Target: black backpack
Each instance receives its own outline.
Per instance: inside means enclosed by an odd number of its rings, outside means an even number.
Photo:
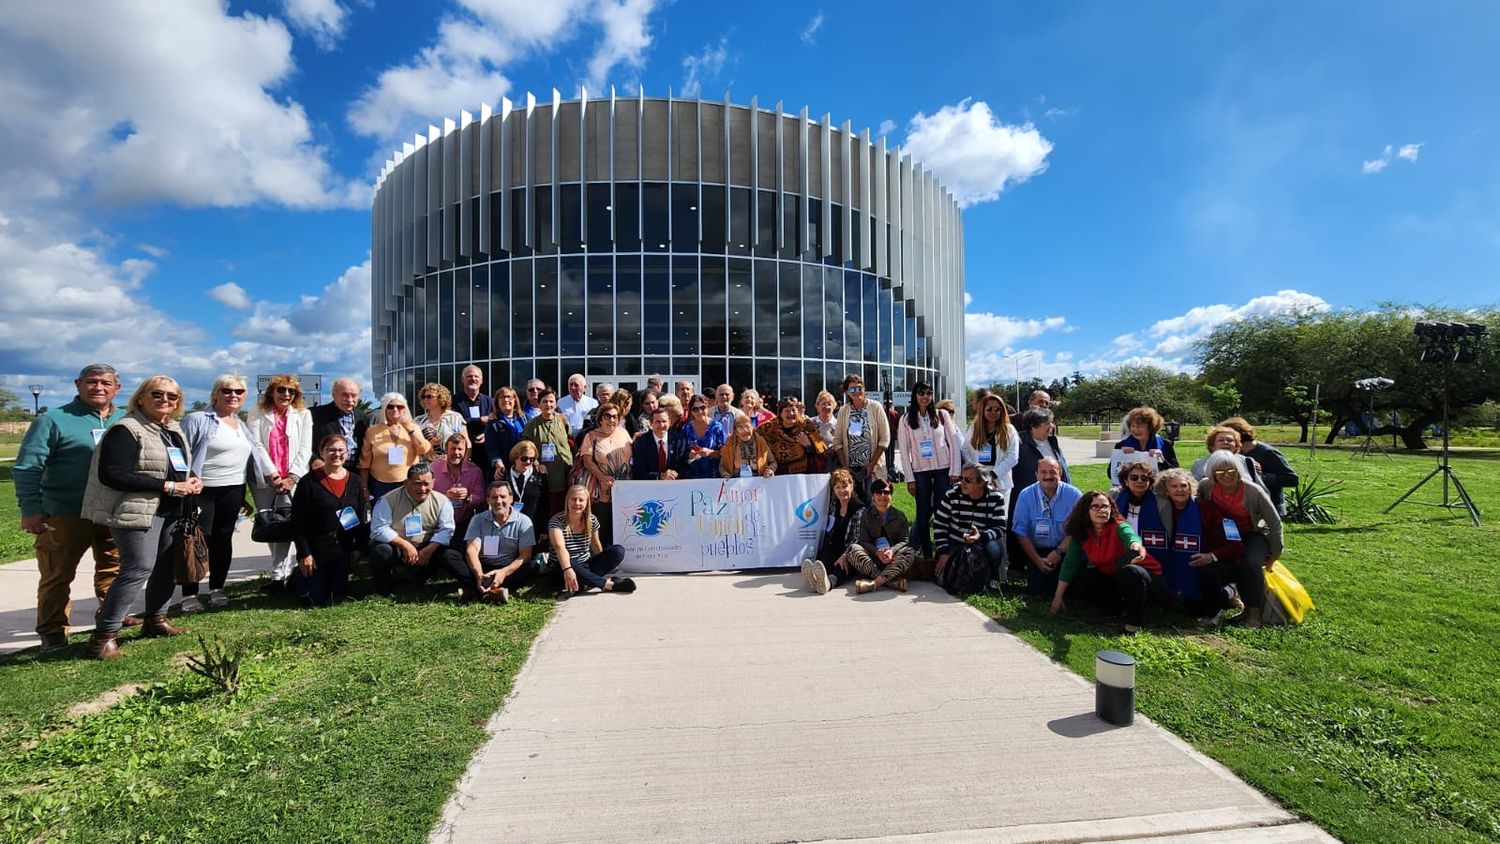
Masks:
[[[956,553],[951,555],[943,572],[939,578],[939,584],[951,594],[960,595],[980,593],[986,588],[989,576],[989,562],[981,544],[963,544]]]

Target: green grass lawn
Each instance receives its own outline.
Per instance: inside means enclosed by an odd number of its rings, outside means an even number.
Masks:
[[[1138,708],[1282,803],[1347,841],[1485,841],[1500,838],[1500,669],[1495,556],[1500,547],[1500,463],[1492,459],[1454,460],[1455,471],[1491,518],[1477,530],[1463,513],[1406,504],[1388,516],[1380,512],[1435,465],[1431,458],[1359,459],[1336,453],[1311,464],[1302,456],[1292,458],[1300,473],[1346,482],[1334,505],[1338,524],[1288,527],[1285,560],[1319,605],[1306,624],[1292,628],[1204,630],[1178,614],[1158,618],[1147,635],[1129,639],[1108,635],[1118,624],[1075,602],[1063,616],[1051,616],[1046,601],[1013,596],[971,598],[971,602],[1038,649],[1086,677],[1092,677],[1094,652],[1108,646],[1137,657]],[[1441,500],[1436,480],[1414,496],[1419,501]],[[1179,448],[1183,459],[1200,455],[1200,448]]]
[[[81,658],[82,636],[70,651],[40,658],[35,651],[0,659],[0,837],[15,842],[340,841],[423,842],[475,750],[487,739],[484,724],[501,703],[554,602],[543,595],[499,607],[427,600],[432,589],[407,602],[367,600],[316,611],[293,609],[289,600],[266,600],[252,590],[224,609],[191,618],[189,628],[249,646],[241,692],[229,699],[183,668],[181,659],[198,645],[191,637],[122,641],[126,658],[106,664]],[[96,714],[68,714],[69,707],[127,684],[148,683],[146,690]]]
[[[1500,431],[1493,428],[1465,428],[1455,427],[1450,438],[1450,445],[1462,448],[1500,448]],[[1297,444],[1302,432],[1299,425],[1265,425],[1256,427],[1257,436],[1263,441],[1284,447],[1295,446],[1306,455],[1306,444]],[[1060,425],[1059,435],[1094,441],[1102,432],[1100,425]],[[1181,429],[1179,442],[1184,446],[1203,443],[1209,426],[1203,425],[1184,425]],[[1363,436],[1338,438],[1334,447],[1353,448],[1363,442]],[[1395,451],[1400,449],[1399,439],[1394,447],[1389,434],[1376,439],[1385,448]],[[1318,448],[1325,448],[1323,441],[1328,429],[1321,427],[1318,433]],[[1440,438],[1432,438],[1427,441],[1430,448],[1437,449],[1441,444]],[[1118,422],[1111,429],[1118,430]]]
[[[20,512],[11,475],[10,466],[6,464],[0,464],[0,564],[34,557],[34,537],[20,529]]]

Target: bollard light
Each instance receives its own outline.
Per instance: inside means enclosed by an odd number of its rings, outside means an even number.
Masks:
[[[1133,723],[1135,679],[1135,660],[1129,655],[1114,650],[1101,650],[1096,653],[1096,715],[1105,722],[1119,726],[1127,726]]]

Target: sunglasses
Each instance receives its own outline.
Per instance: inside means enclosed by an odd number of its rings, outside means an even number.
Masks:
[[[864,391],[864,387],[855,385],[848,388],[846,391],[848,394],[855,395],[862,394]]]
[[[541,388],[527,388],[526,391],[528,393],[537,393],[541,392]]]
[[[879,490],[871,492],[875,496],[885,496],[887,497],[893,494],[890,490]]]
[[[1215,476],[1237,475],[1238,474],[1237,470],[1230,468],[1222,468],[1214,471]]]
[[[919,390],[915,392],[915,395],[922,396],[929,396],[933,395],[933,390]]]
[[[165,400],[175,402],[179,400],[181,394],[174,392],[169,392],[158,390],[153,390],[149,392],[150,398],[157,401]]]
[[[961,477],[961,482],[970,484],[979,483],[981,479],[977,477]]]
[[[404,405],[395,404],[391,404],[386,407],[386,412],[395,411],[402,411],[406,409]]]
[[[275,392],[284,395],[297,395],[300,391],[297,387],[279,386],[274,388]]]
[[[519,464],[520,463],[530,463],[535,462],[535,458],[531,456],[527,455],[523,455],[515,458],[514,462]]]
[[[1132,474],[1127,476],[1127,481],[1143,481],[1148,482],[1152,480],[1150,476],[1138,474]]]
[[[230,395],[243,396],[247,391],[243,388],[220,388],[219,392],[224,395]]]
[[[690,408],[690,412],[694,412],[694,413],[702,411],[706,412],[707,407],[703,405],[696,405]]]

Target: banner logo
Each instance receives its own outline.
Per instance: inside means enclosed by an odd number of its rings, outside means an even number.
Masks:
[[[654,537],[662,535],[672,520],[674,500],[670,501],[650,500],[642,501],[631,516],[631,527],[637,536]]]
[[[819,516],[818,509],[814,506],[814,499],[810,498],[797,505],[794,511],[801,527],[806,528],[812,528],[818,526]]]

